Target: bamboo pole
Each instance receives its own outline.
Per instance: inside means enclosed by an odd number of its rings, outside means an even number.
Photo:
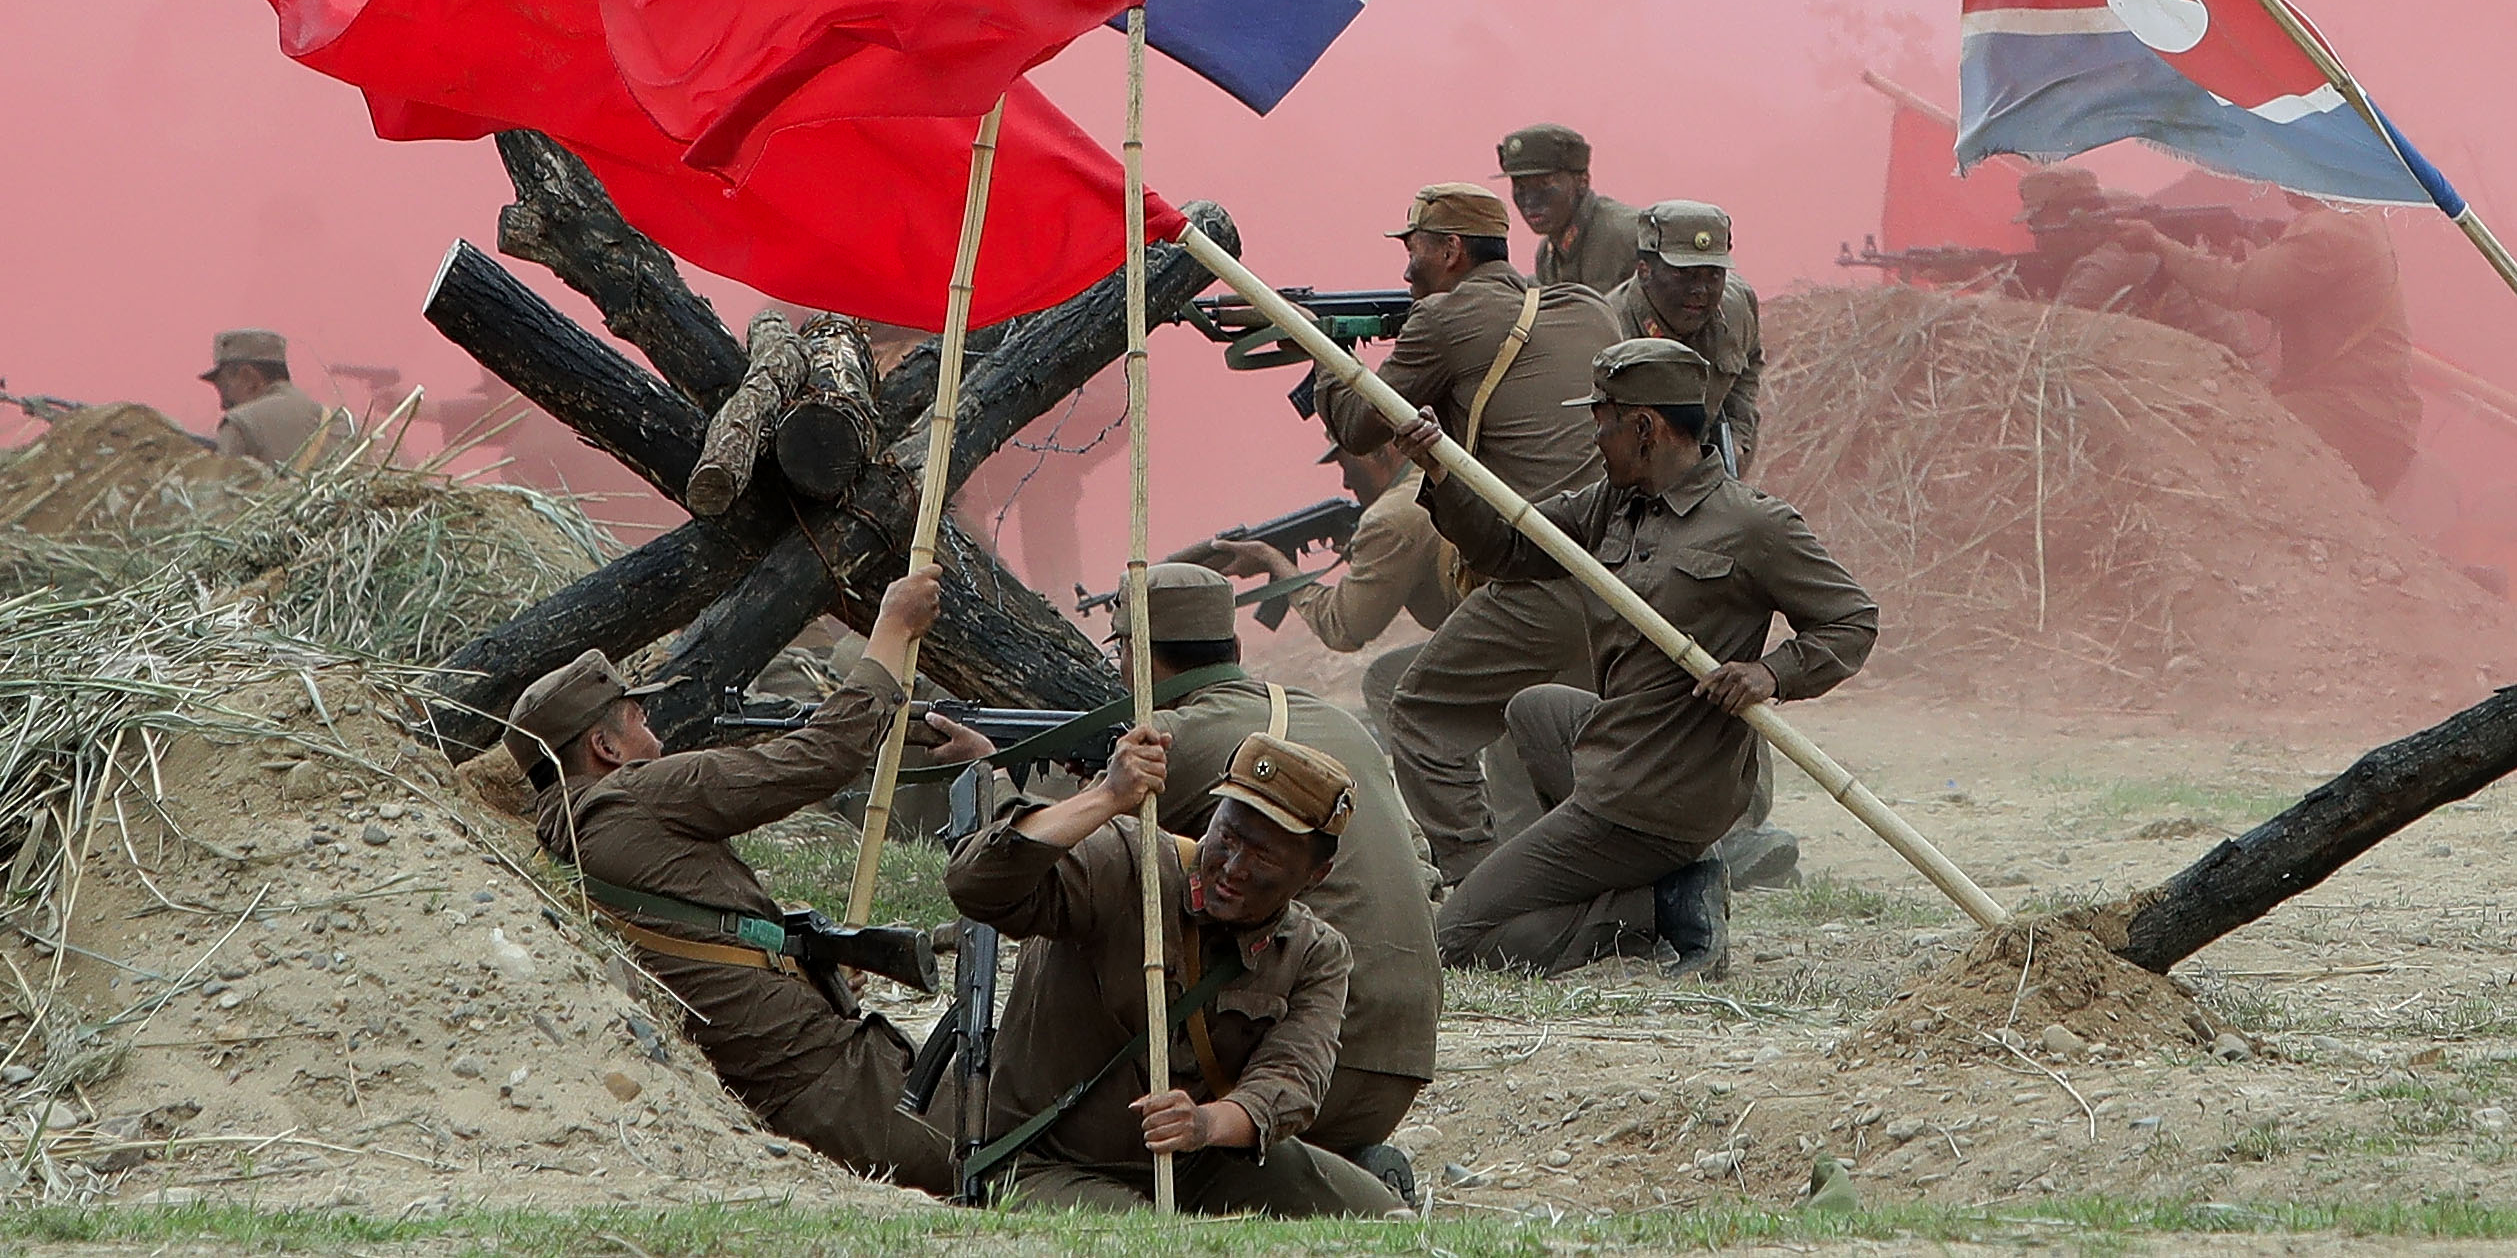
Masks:
[[[1146,43],[1145,10],[1141,4],[1127,10],[1128,84],[1124,143],[1126,248],[1125,291],[1128,344],[1125,360],[1131,484],[1130,551],[1127,572],[1130,677],[1136,727],[1149,727],[1153,719],[1147,577],[1149,560],[1149,475],[1146,229],[1142,164],[1142,125]],[[1178,858],[1166,852],[1157,799],[1149,794],[1141,804],[1137,826],[1149,1091],[1159,1092],[1171,1088],[1164,960],[1161,864]],[[1169,1153],[1154,1154],[1154,1205],[1158,1215],[1177,1211],[1173,1158]]]
[[[1003,107],[1002,98],[981,121],[974,139],[964,214],[950,284],[935,400],[929,419],[929,441],[908,563],[911,572],[933,563],[945,503],[952,443],[963,378],[963,360],[976,258],[982,233]],[[899,679],[905,698],[879,749],[872,792],[864,812],[860,843],[843,926],[865,926],[870,915],[879,865],[905,748],[917,671],[919,639],[913,637],[908,644]]]
[[[1719,662],[1613,575],[1590,554],[1446,435],[1433,449],[1434,458],[1620,615],[1699,680],[1719,667]],[[1742,713],[1742,718],[1980,924],[1988,928],[2008,921],[2008,913],[1858,779],[1782,718],[1770,701]],[[1190,226],[1179,242],[1189,253],[1270,319],[1335,378],[1355,389],[1393,424],[1412,424],[1417,412],[1393,389],[1321,333],[1316,326],[1221,247]]]
[[[2286,0],[2259,0],[2264,9],[2356,111],[2377,136],[2395,149],[2400,159],[2407,144],[2375,108],[2354,78]],[[2440,186],[2433,188],[2424,180],[2424,187],[2435,199],[2443,187],[2447,196],[2461,205],[2450,217],[2512,291],[2517,291],[2517,260],[2454,189],[2445,187],[2444,175],[2439,174]],[[2406,159],[2407,170],[2414,167]]]

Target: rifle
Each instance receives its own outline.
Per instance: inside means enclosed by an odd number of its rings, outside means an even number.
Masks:
[[[956,1064],[958,1126],[954,1143],[958,1203],[982,1206],[988,1186],[967,1171],[970,1157],[986,1140],[990,1094],[992,1043],[996,1028],[996,981],[1002,940],[995,928],[964,917],[959,922],[955,958],[954,1001],[912,1061],[897,1108],[920,1118],[928,1112],[946,1074]],[[993,776],[988,767],[979,764],[954,781],[950,789],[951,818],[943,837],[954,851],[984,829],[994,812]]]
[[[2168,207],[2147,203],[2134,206],[2075,210],[2062,219],[2029,223],[2030,231],[2039,235],[2068,230],[2104,229],[2129,221],[2148,222],[2167,237],[2186,245],[2226,254],[2234,252],[2241,242],[2263,243],[2278,235],[2283,226],[2278,221],[2247,219],[2228,206]]]
[[[1310,362],[1309,355],[1290,343],[1285,333],[1236,294],[1194,299],[1173,314],[1215,342],[1225,345],[1225,363],[1233,370],[1256,370]],[[1283,297],[1304,309],[1328,338],[1350,351],[1361,342],[1395,338],[1413,305],[1414,298],[1404,290],[1319,291],[1306,286],[1277,290]],[[1316,414],[1309,374],[1287,396],[1299,416],[1308,419]]]
[[[1260,523],[1239,525],[1168,555],[1162,563],[1191,563],[1221,571],[1232,557],[1214,541],[1262,541],[1294,560],[1318,546],[1327,546],[1342,555],[1350,544],[1364,508],[1352,498],[1331,498]],[[1291,588],[1280,588],[1284,583],[1271,583],[1236,600],[1240,605],[1257,604],[1256,619],[1267,628],[1276,630],[1288,613]],[[1076,610],[1080,613],[1116,605],[1118,590],[1093,595],[1078,583]],[[1296,588],[1321,574],[1313,572],[1295,583]]]
[[[982,733],[1003,749],[1068,724],[1083,715],[1080,711],[991,708],[960,700],[916,701],[909,706],[912,721],[921,725],[926,714],[935,713]],[[740,688],[729,686],[723,692],[723,710],[713,720],[718,729],[793,731],[809,724],[820,705],[787,701],[744,701]],[[1127,727],[1121,722],[1082,735],[1077,741],[1042,758],[1089,773],[1106,767]],[[1018,781],[1029,768],[1028,764],[1015,770]]]
[[[1883,251],[1878,248],[1875,235],[1865,235],[1863,250],[1855,254],[1848,242],[1841,245],[1836,265],[1843,267],[1871,267],[1893,274],[1902,282],[1924,281],[1970,285],[1997,273],[2031,264],[2039,256],[2032,252],[2015,254],[1995,249],[1959,246],[1916,247],[1897,251]]]
[[[87,408],[87,404],[49,395],[34,394],[26,395],[13,395],[0,392],[0,404],[14,404],[32,419],[49,424],[71,413]],[[5,379],[0,379],[0,388],[6,385]]]

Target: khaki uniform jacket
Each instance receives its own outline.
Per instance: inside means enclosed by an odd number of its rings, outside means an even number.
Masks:
[[[2312,424],[2327,416],[2384,432],[2407,446],[2414,443],[2421,405],[2412,383],[2411,346],[2396,257],[2381,214],[2317,208],[2299,214],[2276,240],[2239,262],[2194,253],[2179,256],[2169,266],[2209,297],[2225,293],[2233,305],[2269,315],[2280,337],[2280,368],[2273,391]]]
[[[215,439],[218,454],[254,459],[270,465],[289,466],[306,443],[320,430],[326,433],[323,450],[337,455],[352,432],[343,414],[323,406],[289,381],[280,381],[260,396],[224,412]]]
[[[947,870],[946,887],[964,915],[1025,941],[996,1040],[988,1131],[994,1139],[1050,1106],[1063,1091],[1092,1076],[1145,1026],[1143,932],[1134,817],[1118,819],[1067,850],[1022,835],[1016,827],[1040,803],[1018,800],[997,824],[966,844]],[[1206,1012],[1210,1038],[1220,1065],[1237,1080],[1222,1097],[1243,1106],[1259,1133],[1259,1149],[1303,1132],[1316,1117],[1336,1060],[1351,961],[1345,939],[1297,902],[1270,925],[1234,934],[1208,924],[1200,933],[1213,958],[1237,948],[1249,970],[1224,986]],[[1031,1147],[1030,1158],[1081,1164],[1149,1164],[1153,1161],[1130,1103],[1150,1092],[1143,1058],[1117,1069]],[[1183,912],[1192,893],[1168,835],[1158,875],[1171,1000],[1185,992]],[[1203,1103],[1220,1099],[1206,1084],[1186,1028],[1170,1044],[1171,1085]]]
[[[726,841],[841,791],[863,773],[902,696],[890,672],[878,662],[861,660],[804,728],[756,745],[699,750],[628,764],[599,779],[584,776],[545,789],[537,796],[537,838],[555,860],[574,863],[589,876],[614,885],[775,920],[781,908]],[[702,1015],[688,1027],[730,1089],[762,1115],[772,1114],[817,1079],[837,1054],[842,1027],[829,1000],[812,984],[770,971],[666,956],[641,949],[638,961]],[[736,937],[684,924],[630,915],[643,928],[707,943],[743,945]]]
[[[1488,402],[1475,455],[1517,492],[1532,499],[1597,479],[1601,468],[1587,411],[1558,404],[1590,393],[1592,357],[1618,339],[1615,320],[1602,297],[1576,285],[1547,287],[1528,340]],[[1377,373],[1412,405],[1431,406],[1447,434],[1462,439],[1472,401],[1518,315],[1530,282],[1500,260],[1475,267],[1453,290],[1417,302]],[[1317,379],[1314,402],[1336,440],[1349,452],[1366,455],[1386,444],[1392,431],[1380,414],[1356,392],[1323,375]]]
[[[1417,496],[1421,471],[1411,466],[1364,509],[1349,546],[1345,574],[1333,584],[1315,584],[1293,592],[1288,601],[1326,648],[1338,652],[1357,652],[1381,635],[1402,610],[1427,631],[1438,627],[1460,600],[1442,567],[1440,536]]]
[[[1568,251],[1560,255],[1551,239],[1540,240],[1533,273],[1540,284],[1569,283],[1582,284],[1604,294],[1635,274],[1638,257],[1638,210],[1594,192],[1576,217],[1578,224]]]
[[[1726,274],[1724,295],[1714,316],[1692,336],[1678,339],[1704,357],[1710,366],[1706,401],[1708,414],[1731,422],[1742,478],[1748,473],[1758,441],[1764,364],[1759,299],[1750,284],[1733,271]],[[1623,338],[1668,336],[1639,279],[1631,279],[1607,296],[1618,317]]]
[[[1760,660],[1775,673],[1778,701],[1821,695],[1860,669],[1876,639],[1879,611],[1869,596],[1825,551],[1793,507],[1725,476],[1719,456],[1710,452],[1657,498],[1599,482],[1539,504],[1539,509],[1671,622],[1723,662]],[[1575,743],[1573,801],[1617,825],[1679,839],[1713,841],[1747,809],[1757,776],[1751,727],[1692,694],[1694,679],[1600,600],[1586,600],[1599,704]],[[1566,570],[1452,478],[1427,492],[1436,520],[1475,568],[1500,578],[1545,579]],[[1780,611],[1796,636],[1765,652],[1773,615]]]
[[[2117,311],[2173,327],[2219,343],[2243,357],[2258,351],[2244,318],[2230,308],[2207,300],[2165,275],[2159,256],[2109,241],[2076,258],[2065,272],[2052,300],[2081,309]]]
[[[1330,754],[1346,766],[1354,782],[1355,806],[1329,877],[1302,902],[1346,938],[1354,959],[1337,1062],[1342,1066],[1431,1081],[1443,982],[1419,834],[1399,795],[1383,752],[1352,714],[1306,691],[1288,687],[1288,739]],[[1208,792],[1223,780],[1233,753],[1247,735],[1268,729],[1267,688],[1258,681],[1234,681],[1202,688],[1154,714],[1155,728],[1173,736],[1166,789],[1160,798],[1161,826],[1180,835],[1202,836],[1219,802]]]

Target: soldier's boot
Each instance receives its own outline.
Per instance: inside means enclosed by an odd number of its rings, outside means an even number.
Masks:
[[[1751,827],[1736,827],[1714,846],[1713,853],[1729,869],[1733,889],[1798,887],[1801,883],[1798,836],[1781,828],[1769,824]]]
[[[1654,886],[1655,928],[1661,942],[1655,953],[1665,978],[1698,977],[1709,981],[1726,977],[1729,961],[1728,919],[1730,888],[1727,870],[1719,858],[1708,856],[1662,878]]]
[[[1396,1147],[1388,1144],[1375,1144],[1359,1148],[1348,1155],[1349,1160],[1376,1177],[1410,1208],[1422,1210],[1422,1203],[1411,1161],[1405,1153]]]

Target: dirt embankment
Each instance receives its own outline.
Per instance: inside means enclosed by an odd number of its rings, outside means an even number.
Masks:
[[[1917,683],[1939,694],[2031,704],[2310,720],[2338,712],[2432,713],[2461,706],[2517,673],[2517,609],[2490,594],[2391,520],[2343,462],[2221,347],[2148,321],[2004,299],[1887,287],[1820,290],[1783,297],[1766,308],[1769,363],[1758,483],[1801,508],[1819,536],[1881,600],[1883,632],[1872,675]]]

